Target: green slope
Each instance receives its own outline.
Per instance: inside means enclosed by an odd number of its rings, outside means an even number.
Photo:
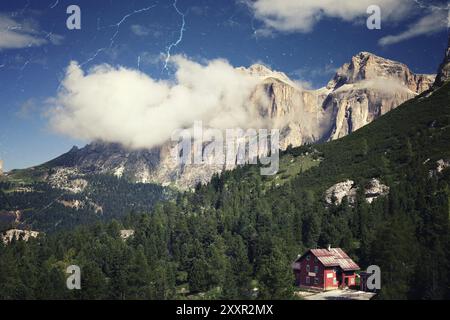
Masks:
[[[450,82],[427,98],[423,95],[407,102],[368,125],[341,139],[311,147],[298,148],[285,152],[282,156],[279,176],[267,180],[278,181],[281,173],[286,180],[290,174],[290,178],[298,178],[300,184],[308,187],[321,189],[348,178],[356,180],[376,177],[380,177],[390,181],[395,181],[403,168],[408,165],[408,158],[414,155],[426,161],[428,169],[434,169],[438,159],[450,159]],[[314,163],[312,170],[295,171],[290,168],[296,164],[304,162],[306,152],[310,153],[316,149],[317,156],[322,161]],[[294,155],[301,155],[293,162],[285,159]]]

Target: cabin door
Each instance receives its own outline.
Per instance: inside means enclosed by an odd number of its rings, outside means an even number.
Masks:
[[[336,270],[336,278],[338,282],[338,287],[341,287],[343,283],[344,277],[344,275],[342,271],[340,270]]]

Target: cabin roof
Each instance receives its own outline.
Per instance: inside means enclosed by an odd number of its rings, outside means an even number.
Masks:
[[[340,267],[344,271],[349,271],[358,270],[361,268],[340,248],[331,248],[327,249],[311,249],[296,260],[298,261],[305,257],[309,252],[313,255],[320,261],[323,266],[328,267]]]

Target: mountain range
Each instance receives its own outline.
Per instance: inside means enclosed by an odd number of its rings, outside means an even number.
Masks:
[[[255,117],[270,128],[280,129],[280,147],[283,151],[290,146],[297,147],[302,145],[339,139],[364,126],[408,100],[430,89],[437,75],[415,74],[404,64],[377,56],[367,52],[361,52],[351,58],[350,62],[343,65],[325,87],[315,90],[306,89],[283,73],[271,70],[264,65],[256,64],[247,68],[241,67],[236,70],[259,78],[259,82],[249,100],[248,105]],[[46,168],[55,168],[58,177],[67,175],[66,180],[75,174],[109,174],[125,178],[133,182],[154,183],[184,189],[192,188],[198,183],[207,183],[214,173],[219,173],[227,169],[232,169],[236,166],[214,165],[178,165],[172,158],[174,143],[168,142],[152,149],[130,150],[119,144],[96,141],[80,149],[75,146],[67,153],[43,165],[32,169],[36,172],[40,172],[40,179],[54,181]],[[442,67],[439,79],[448,75],[448,70]]]

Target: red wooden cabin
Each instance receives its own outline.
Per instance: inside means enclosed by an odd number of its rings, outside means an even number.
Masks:
[[[358,265],[340,248],[330,248],[326,249],[311,249],[299,257],[293,264],[293,269],[296,279],[296,285],[309,289],[330,290],[336,289],[340,287],[348,287],[356,285],[356,276],[355,271],[360,269]]]

